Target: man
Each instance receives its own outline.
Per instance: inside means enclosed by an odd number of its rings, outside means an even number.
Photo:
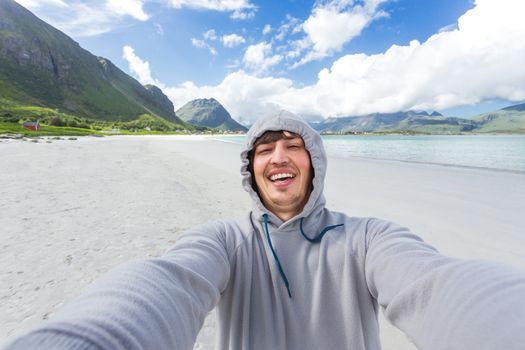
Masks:
[[[220,221],[197,227],[180,239],[172,250],[160,258],[131,262],[116,269],[93,284],[82,296],[59,312],[52,320],[10,344],[9,349],[191,349],[207,313],[217,305],[219,322],[217,345],[218,349],[380,349],[377,310],[382,307],[388,319],[403,331],[422,349],[522,349],[525,342],[525,273],[486,262],[457,260],[445,257],[404,228],[378,219],[354,218],[325,209],[323,186],[326,168],[326,157],[320,136],[301,119],[285,112],[275,116],[258,120],[248,133],[245,149],[241,152],[243,185],[252,198],[253,208],[244,221]]]

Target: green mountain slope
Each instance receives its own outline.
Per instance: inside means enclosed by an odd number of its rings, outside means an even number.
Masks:
[[[195,125],[229,131],[247,131],[247,128],[243,126],[231,118],[231,117],[227,110],[216,100],[213,98],[208,99],[197,99],[189,102],[176,111],[176,114],[184,121]]]
[[[518,105],[510,106],[494,112],[486,113],[474,117],[471,119],[478,122],[482,125],[475,131],[484,132],[510,132],[508,131],[525,133],[525,104],[520,104]]]
[[[68,36],[39,19],[30,12],[12,0],[0,0],[0,93],[3,98],[21,105],[33,105],[51,108],[82,117],[112,121],[127,121],[132,120],[145,113],[171,121],[182,126],[188,126],[175,116],[173,106],[166,96],[157,87],[144,87],[137,81],[120,70],[107,59],[95,56],[82,48]]]

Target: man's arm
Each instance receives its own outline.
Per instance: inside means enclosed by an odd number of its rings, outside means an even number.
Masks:
[[[223,224],[217,223],[199,227],[180,239],[172,250],[160,258],[129,262],[111,271],[93,284],[77,299],[60,311],[50,320],[28,334],[14,340],[6,349],[39,349],[43,348],[68,349],[192,349],[197,335],[207,314],[216,304],[229,279],[229,263],[224,241]]]
[[[523,349],[525,342],[525,272],[497,264],[484,261],[464,261],[443,256],[406,229],[384,221],[371,220],[368,227],[366,267],[366,277],[370,291],[384,309],[386,317],[395,325],[401,329],[422,349]]]

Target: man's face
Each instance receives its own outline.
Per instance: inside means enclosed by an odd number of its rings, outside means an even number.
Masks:
[[[305,147],[304,142],[301,137],[292,137],[293,135],[284,131],[286,137],[275,142],[260,144],[256,146],[254,150],[253,167],[253,173],[260,197],[266,208],[278,216],[281,220],[286,221],[301,212],[309,197],[312,177],[311,164],[309,154]]]

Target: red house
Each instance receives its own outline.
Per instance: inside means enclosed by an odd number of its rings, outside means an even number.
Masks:
[[[29,130],[37,131],[41,128],[38,122],[38,121],[36,122],[27,122],[23,123],[23,127]]]

